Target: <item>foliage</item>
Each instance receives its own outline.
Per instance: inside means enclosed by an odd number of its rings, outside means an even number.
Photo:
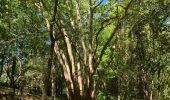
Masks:
[[[56,94],[61,98],[66,98],[66,94],[68,99],[82,99],[113,100],[121,99],[130,100],[132,99],[153,100],[157,99],[162,100],[170,99],[170,80],[168,76],[170,75],[170,27],[168,23],[170,23],[170,0],[87,0],[85,1],[79,0],[14,0],[0,0],[0,81],[0,85],[7,86],[11,85],[15,89],[14,85],[22,78],[26,81],[26,85],[27,92],[32,89],[31,84],[37,89],[39,88],[44,89],[44,84],[49,84],[49,91],[54,91],[48,95]],[[51,82],[48,83],[43,81],[45,77]],[[39,93],[44,93],[43,91]]]

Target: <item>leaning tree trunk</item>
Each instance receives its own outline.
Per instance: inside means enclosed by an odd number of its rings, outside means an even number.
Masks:
[[[53,60],[54,48],[55,44],[54,31],[54,27],[55,17],[57,12],[58,0],[55,0],[55,4],[54,9],[52,22],[50,23],[47,17],[47,16],[44,15],[44,4],[42,0],[40,3],[40,4],[39,8],[42,13],[45,17],[46,25],[47,29],[48,29],[51,42],[51,45],[50,52],[48,60],[48,64],[44,71],[43,82],[44,85],[43,90],[42,100],[46,100],[47,98],[47,94],[52,92],[50,90],[49,88],[51,85],[51,77],[50,79],[52,64]]]

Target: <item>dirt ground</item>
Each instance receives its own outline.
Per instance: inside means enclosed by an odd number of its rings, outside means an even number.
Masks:
[[[27,93],[25,93],[21,96],[19,95],[18,94],[17,92],[15,96],[13,96],[12,89],[8,88],[4,88],[0,87],[0,100],[40,100],[41,99],[41,95],[36,95],[38,94],[35,95]]]

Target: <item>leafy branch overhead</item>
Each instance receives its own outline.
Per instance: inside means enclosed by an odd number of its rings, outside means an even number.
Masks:
[[[86,0],[28,0],[24,1],[20,0],[0,0],[0,73],[0,85],[3,84],[2,88],[10,87],[9,90],[12,90],[12,100],[16,98],[21,99],[28,99],[25,94],[29,94],[32,99],[38,99],[46,100],[50,99],[54,100],[59,98],[62,100],[66,99],[71,100],[132,100],[130,99],[152,100],[159,99],[166,100],[170,99],[169,76],[170,68],[169,70],[170,63],[169,62],[170,36],[169,32],[170,26],[170,0]],[[2,95],[3,98],[7,98],[11,96]],[[20,91],[20,94],[16,93],[16,89]],[[42,96],[35,95],[35,91]],[[5,94],[10,95],[10,93]]]

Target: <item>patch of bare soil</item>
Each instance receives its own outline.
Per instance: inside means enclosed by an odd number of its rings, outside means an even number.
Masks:
[[[8,88],[1,88],[0,86],[0,100],[40,100],[41,98],[41,96],[39,95],[33,95],[28,93],[24,93],[22,96],[17,94],[14,96],[13,95],[12,89]]]

